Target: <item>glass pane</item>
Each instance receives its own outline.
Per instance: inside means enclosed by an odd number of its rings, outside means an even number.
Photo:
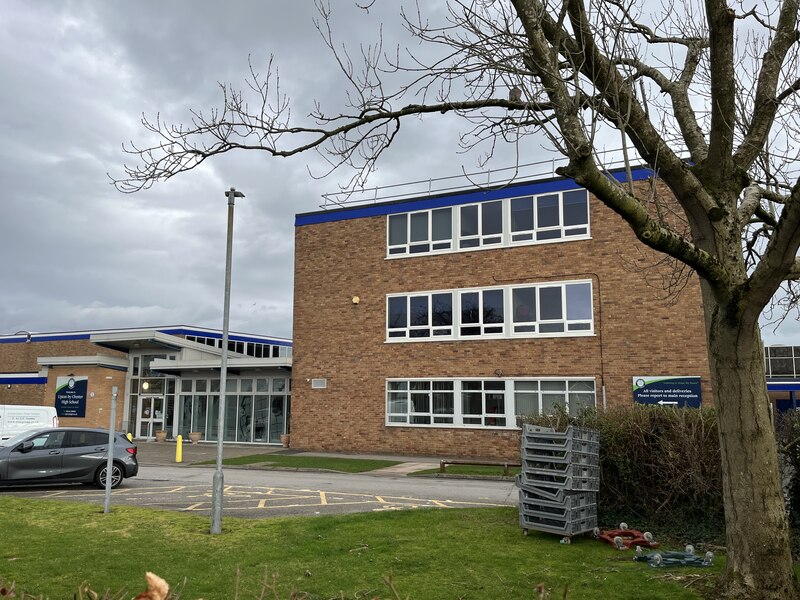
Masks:
[[[483,386],[485,390],[505,390],[505,381],[485,381]]]
[[[555,411],[556,407],[565,408],[566,404],[565,398],[563,394],[542,394],[541,398],[542,402],[542,414],[551,414]]]
[[[407,214],[402,214],[398,215],[389,215],[389,245],[398,245],[407,243]]]
[[[449,393],[445,392],[433,392],[433,413],[439,415],[452,415],[454,412],[454,396],[452,392]]]
[[[179,397],[179,406],[178,410],[179,416],[179,423],[178,434],[182,435],[184,440],[188,440],[190,431],[192,431],[191,426],[191,421],[192,405],[191,396],[187,395]]]
[[[462,390],[482,390],[482,381],[462,381]]]
[[[554,391],[562,391],[562,392],[566,390],[566,381],[541,381],[541,390],[545,392]]]
[[[592,318],[592,309],[591,284],[586,283],[580,284],[571,284],[566,286],[567,320],[587,320]]]
[[[502,201],[486,202],[482,206],[482,232],[483,236],[502,233]]]
[[[503,296],[503,290],[488,290],[483,293],[483,322],[487,324],[492,323],[504,323]]]
[[[538,382],[534,381],[517,381],[514,386],[516,391],[538,391]]]
[[[427,393],[411,393],[411,412],[420,413],[430,413],[430,395]]]
[[[452,293],[447,293],[445,294],[436,294],[432,295],[432,326],[448,326],[452,325]]]
[[[207,398],[206,396],[195,396],[193,399],[192,424],[191,430],[195,432],[200,432],[205,438],[206,426]]]
[[[265,395],[257,395],[254,399],[253,426],[253,442],[267,442],[267,430],[269,414],[269,397]]]
[[[584,408],[593,408],[595,405],[595,401],[594,394],[584,393],[569,393],[569,414],[575,416]]]
[[[388,383],[389,390],[396,391],[408,390],[408,381],[393,381]]]
[[[239,398],[237,430],[236,437],[237,441],[249,442],[252,441],[253,431],[253,397],[249,395],[244,395]]]
[[[181,379],[181,391],[184,392],[191,392],[192,390],[192,380],[187,379],[183,379],[182,381]]]
[[[462,413],[466,415],[480,415],[483,413],[482,406],[482,394],[479,392],[466,392],[462,394]]]
[[[425,391],[430,390],[431,385],[430,381],[410,381],[410,391],[419,391],[423,390]]]
[[[237,396],[226,396],[224,419],[224,441],[233,441],[236,439],[238,415]]]
[[[208,390],[208,380],[196,380],[195,385],[195,391],[200,393],[209,391]]]
[[[398,328],[407,326],[407,298],[403,296],[404,297],[395,297],[389,298],[388,307],[387,324],[388,328]]]
[[[275,396],[271,398],[271,405],[269,431],[269,443],[280,443],[280,435],[284,433],[285,423],[285,396]]]
[[[594,393],[594,381],[568,381],[568,388],[570,392],[589,392]]]
[[[541,196],[537,198],[537,228],[556,226],[560,225],[559,218],[558,195],[549,195],[545,196]]]
[[[272,381],[272,392],[284,392],[286,389],[286,378],[274,378]]]
[[[413,326],[421,326],[429,324],[428,315],[428,296],[415,296],[410,298],[410,324]]]
[[[433,381],[432,384],[432,389],[435,391],[452,391],[454,388],[454,381]]]
[[[517,198],[511,200],[511,228],[512,232],[519,231],[528,231],[533,229],[533,200],[530,196],[526,198]]]
[[[518,288],[512,290],[512,301],[514,309],[514,322],[519,323],[534,322],[536,319],[536,311],[535,288]]]
[[[428,212],[423,212],[421,213],[415,213],[410,216],[411,231],[410,240],[411,242],[428,241]]]
[[[533,392],[529,393],[517,392],[514,397],[515,399],[515,415],[535,415],[539,414],[538,397],[539,399],[538,393]]]
[[[445,208],[432,211],[432,224],[433,240],[452,240],[452,213],[451,208]]]
[[[480,315],[479,304],[479,297],[478,292],[461,293],[461,323],[478,323]]]
[[[406,414],[408,411],[408,401],[407,403],[408,396],[406,392],[389,392],[387,411],[391,414]]]
[[[566,226],[588,224],[588,194],[586,190],[575,190],[563,193],[563,202],[564,224]]]
[[[478,234],[478,206],[476,205],[462,206],[460,210],[461,223],[460,230],[461,236],[470,236]]]
[[[546,287],[539,289],[540,319],[545,320],[563,319],[562,308],[562,287]]]
[[[245,392],[252,392],[253,390],[253,380],[251,379],[244,379],[240,380],[240,391]]]
[[[256,391],[259,392],[267,392],[268,390],[268,382],[269,380],[265,378],[260,378],[256,380]]]

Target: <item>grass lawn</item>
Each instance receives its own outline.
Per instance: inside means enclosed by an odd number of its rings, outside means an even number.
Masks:
[[[479,509],[435,509],[377,512],[366,514],[249,520],[224,517],[222,535],[209,536],[209,519],[179,513],[118,506],[107,516],[94,505],[14,498],[0,495],[0,514],[4,515],[0,550],[0,583],[16,582],[17,589],[52,600],[72,598],[82,581],[99,593],[110,589],[115,598],[130,598],[144,588],[144,572],[150,569],[178,589],[181,600],[259,599],[265,567],[277,577],[277,591],[263,598],[287,600],[292,592],[306,592],[298,598],[319,599],[408,598],[412,600],[538,598],[534,588],[541,583],[552,592],[552,597],[575,599],[625,599],[674,600],[700,598],[697,590],[709,584],[722,565],[723,557],[718,557],[713,568],[655,569],[632,561],[632,551],[620,552],[589,537],[576,537],[570,545],[560,545],[557,536],[533,533],[523,537],[515,508]],[[382,580],[390,573],[400,596],[395,596]],[[241,573],[236,594],[237,567]]]
[[[258,454],[224,459],[222,464],[229,465],[257,465],[267,467],[298,468],[317,469],[351,473],[358,473],[370,471],[399,464],[398,461],[363,459],[355,459],[332,457],[308,456],[292,456],[272,454]],[[215,464],[214,460],[193,463],[195,464]]]
[[[446,465],[445,473],[449,475],[457,475],[487,477],[503,477],[504,471],[503,466],[475,465]],[[411,473],[410,476],[425,476],[429,475],[440,474],[440,467],[422,470]],[[514,477],[521,472],[520,467],[508,467],[509,477]]]

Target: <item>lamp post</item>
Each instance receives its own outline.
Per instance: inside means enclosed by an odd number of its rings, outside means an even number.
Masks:
[[[235,198],[243,198],[244,194],[232,187],[224,193],[228,199],[226,260],[224,294],[223,331],[220,376],[220,389],[219,410],[217,424],[216,466],[213,478],[210,534],[221,534],[221,525],[223,498],[223,489],[224,479],[222,469],[225,402],[227,387],[227,368],[229,325],[231,275],[234,205]]]
[[[113,468],[115,440],[115,432],[116,406],[118,394],[118,386],[112,386],[112,393],[110,411],[109,438],[109,445],[107,455],[105,490],[104,511],[105,515],[110,512],[111,493],[113,476]],[[112,379],[110,376],[106,379]]]

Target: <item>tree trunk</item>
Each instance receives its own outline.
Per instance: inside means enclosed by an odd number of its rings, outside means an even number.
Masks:
[[[721,596],[735,598],[787,600],[800,598],[797,582],[793,572],[789,541],[789,533],[778,463],[772,409],[767,393],[762,342],[757,322],[748,324],[733,318],[706,293],[705,302],[709,355],[720,439],[727,550],[726,569],[720,581]]]

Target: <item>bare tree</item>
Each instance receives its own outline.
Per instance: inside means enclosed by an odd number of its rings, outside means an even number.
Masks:
[[[464,119],[463,149],[483,148],[488,159],[499,143],[518,144],[525,136],[545,134],[567,163],[557,171],[584,186],[628,223],[642,243],[690,268],[700,277],[715,403],[718,408],[724,490],[728,558],[721,589],[731,598],[800,598],[792,567],[758,319],[780,288],[800,277],[800,185],[798,165],[798,0],[754,0],[746,5],[739,0],[663,0],[655,14],[647,14],[636,0],[450,0],[446,23],[429,25],[418,8],[400,14],[406,29],[419,41],[438,50],[437,59],[428,62],[404,48],[386,54],[379,38],[374,46],[360,48],[358,61],[334,43],[327,5],[320,4],[318,27],[348,83],[348,106],[329,114],[319,105],[306,121],[291,120],[289,99],[282,95],[271,63],[264,76],[253,69],[245,94],[223,85],[223,107],[210,113],[195,112],[186,126],[145,119],[142,125],[159,139],[150,146],[127,148],[138,160],[116,184],[121,191],[135,191],[194,168],[208,158],[238,149],[260,150],[281,158],[316,149],[333,169],[343,165],[353,168],[352,189],[362,185],[385,149],[393,142],[405,117],[453,112]],[[623,142],[626,157],[647,164],[679,203],[683,227],[660,217],[644,194],[607,176],[608,165],[596,148],[613,131]]]

